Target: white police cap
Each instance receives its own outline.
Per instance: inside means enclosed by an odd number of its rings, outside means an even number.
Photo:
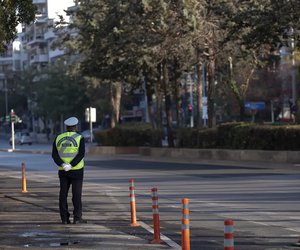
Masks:
[[[75,117],[71,117],[67,119],[64,121],[64,124],[67,126],[76,126],[78,123],[78,119]]]

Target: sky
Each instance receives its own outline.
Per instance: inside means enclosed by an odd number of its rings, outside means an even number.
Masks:
[[[65,12],[62,10],[67,9],[67,7],[73,6],[74,4],[73,0],[48,0],[48,14],[49,18],[53,18],[56,20],[58,20],[57,14],[64,15],[65,17]],[[18,32],[21,32],[22,26],[21,28],[21,23],[17,28]],[[65,19],[68,20],[68,18]]]
[[[63,15],[65,14],[63,10],[66,9],[68,9],[66,8],[74,5],[74,4],[73,0],[48,0],[48,13],[50,18],[57,18],[57,13]]]

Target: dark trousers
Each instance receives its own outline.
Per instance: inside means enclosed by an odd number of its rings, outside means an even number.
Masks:
[[[58,173],[60,182],[59,205],[61,220],[65,221],[69,220],[70,214],[68,208],[68,194],[70,186],[72,186],[72,198],[73,208],[74,206],[73,214],[74,220],[76,220],[81,219],[82,215],[82,193],[83,173],[83,168],[79,170],[71,170],[67,172],[63,170],[59,170]]]

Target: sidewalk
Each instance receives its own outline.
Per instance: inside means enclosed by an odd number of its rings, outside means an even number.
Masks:
[[[122,249],[173,249],[165,243],[160,245],[148,243],[153,239],[153,235],[148,231],[142,227],[129,227],[130,219],[119,206],[117,206],[111,198],[100,191],[96,192],[94,187],[90,187],[86,183],[85,192],[85,204],[88,204],[84,211],[84,218],[88,220],[88,224],[74,225],[75,224],[63,225],[60,222],[58,208],[58,187],[54,180],[41,177],[38,182],[30,181],[30,192],[25,193],[20,190],[20,183],[21,179],[16,176],[15,171],[9,171],[1,170],[0,177],[1,188],[0,195],[0,249],[103,249],[107,250]]]

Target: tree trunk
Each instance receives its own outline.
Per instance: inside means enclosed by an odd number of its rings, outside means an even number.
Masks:
[[[174,70],[174,92],[173,97],[174,95],[174,100],[176,108],[176,121],[177,127],[182,127],[181,116],[180,117],[181,111],[180,113],[181,106],[180,91],[181,77],[181,73],[179,67],[179,65],[177,59],[174,59],[174,66],[173,64]]]
[[[167,64],[167,63],[164,59],[163,66],[163,80],[165,99],[165,103],[166,121],[167,131],[168,139],[168,143],[169,147],[174,147],[174,142],[172,128],[172,120],[171,101],[171,92],[170,85],[169,74]]]
[[[208,66],[208,85],[207,102],[208,108],[208,127],[211,128],[215,126],[215,107],[214,109],[215,101],[215,59],[214,50],[211,45],[208,50],[209,55]]]
[[[243,99],[239,101],[240,115],[240,121],[244,121],[245,119],[245,104]]]
[[[116,82],[112,84],[111,85],[111,102],[112,108],[111,123],[111,127],[114,128],[118,122],[120,117],[120,107],[122,91],[122,86],[121,82]]]
[[[159,78],[156,83],[155,88],[156,101],[156,105],[157,111],[156,109],[157,114],[156,119],[156,123],[158,128],[162,129],[163,126],[162,121],[162,100],[161,83],[162,69],[162,65],[160,64],[158,64],[157,69],[159,73]]]
[[[149,84],[147,74],[146,74],[144,78],[145,78],[145,87],[147,99],[147,103],[146,103],[148,111],[149,119],[152,126],[152,128],[156,129],[158,128],[156,123],[155,121],[155,117],[153,107],[153,89],[151,88],[151,84]]]
[[[252,51],[253,59],[254,57],[254,61],[255,62],[251,63],[251,68],[252,67],[246,78],[244,82],[240,82],[240,86],[236,81],[234,81],[233,69],[232,58],[230,57],[228,58],[229,64],[229,84],[232,91],[238,103],[240,111],[240,121],[244,121],[245,119],[245,100],[246,94],[248,90],[250,82],[254,73],[255,73],[258,62],[257,55],[256,57],[255,51]]]
[[[197,63],[196,67],[197,79],[197,99],[196,118],[196,122],[195,127],[198,128],[202,127],[203,126],[202,121],[203,112],[202,95],[203,82],[202,73],[202,68],[203,64],[201,60],[201,54],[198,48],[197,53]]]

